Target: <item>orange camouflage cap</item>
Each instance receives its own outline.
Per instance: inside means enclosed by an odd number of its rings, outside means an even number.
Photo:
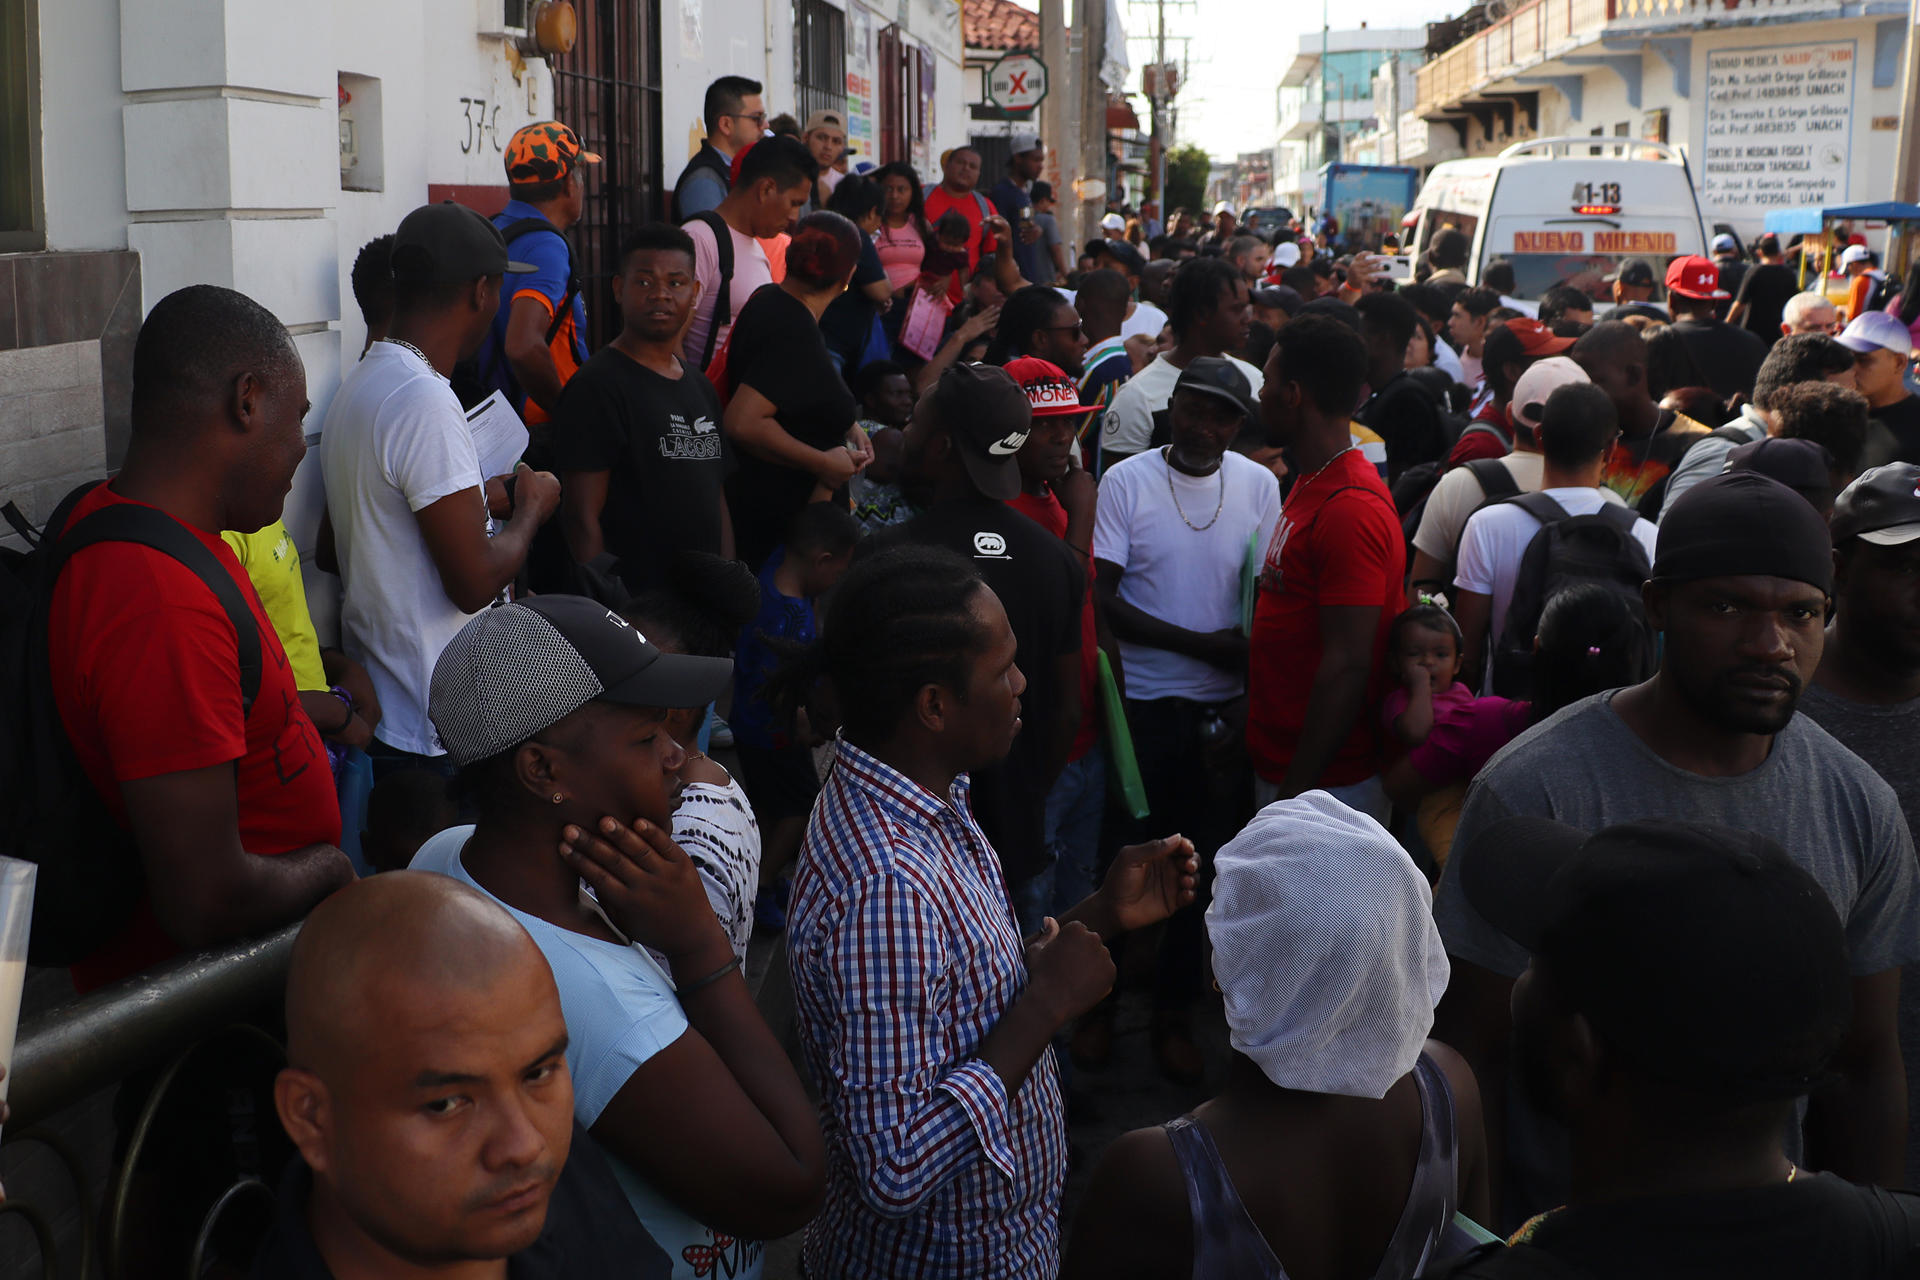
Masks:
[[[510,184],[532,184],[556,181],[569,175],[577,163],[597,164],[602,160],[598,154],[584,150],[576,133],[569,127],[555,120],[525,125],[512,135],[504,154],[505,171]]]

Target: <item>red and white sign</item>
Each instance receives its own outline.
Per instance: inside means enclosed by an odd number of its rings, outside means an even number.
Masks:
[[[992,104],[1006,111],[1028,111],[1037,107],[1048,92],[1048,75],[1046,66],[1037,55],[1030,52],[1014,52],[1003,56],[989,70],[987,77],[987,96]]]

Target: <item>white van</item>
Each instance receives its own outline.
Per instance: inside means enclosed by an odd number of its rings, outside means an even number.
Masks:
[[[1470,283],[1484,284],[1490,267],[1508,263],[1513,273],[1512,288],[1499,281],[1503,295],[1534,303],[1552,286],[1568,283],[1609,304],[1612,292],[1603,280],[1628,259],[1646,260],[1654,270],[1656,303],[1664,298],[1665,267],[1675,256],[1707,255],[1707,240],[1688,166],[1680,150],[1667,144],[1625,138],[1557,137],[1519,142],[1494,157],[1445,162],[1434,167],[1416,199],[1414,240],[1416,263],[1425,259],[1435,235],[1449,225],[1469,236],[1472,246],[1465,272]]]

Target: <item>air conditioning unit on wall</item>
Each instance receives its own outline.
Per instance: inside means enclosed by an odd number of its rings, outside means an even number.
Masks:
[[[478,33],[482,35],[525,39],[530,26],[530,13],[536,0],[476,0],[478,7]]]

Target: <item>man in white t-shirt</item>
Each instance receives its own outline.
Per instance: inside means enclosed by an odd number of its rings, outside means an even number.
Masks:
[[[1237,362],[1218,356],[1197,356],[1185,365],[1170,396],[1171,443],[1136,455],[1110,468],[1100,483],[1093,539],[1097,594],[1119,645],[1127,718],[1155,826],[1185,833],[1205,859],[1233,832],[1218,821],[1233,808],[1215,793],[1238,779],[1210,764],[1211,733],[1223,731],[1225,705],[1245,692],[1248,652],[1242,574],[1263,555],[1280,513],[1280,489],[1273,472],[1228,447],[1257,414],[1252,391]],[[1173,915],[1163,942],[1155,985],[1154,1051],[1164,1073],[1177,1080],[1196,1081],[1201,1065],[1187,1025],[1202,982],[1202,901]]]
[[[1467,662],[1463,678],[1471,686],[1483,668],[1488,643],[1503,634],[1522,559],[1543,523],[1517,503],[1505,502],[1479,510],[1466,523],[1459,550],[1454,611],[1461,628]],[[1589,516],[1610,506],[1600,485],[1603,462],[1619,432],[1616,415],[1607,393],[1590,383],[1569,383],[1547,397],[1537,432],[1543,458],[1541,492],[1570,517]],[[1658,526],[1634,516],[1630,529],[1652,563]]]
[[[1513,451],[1501,458],[1474,460],[1446,471],[1428,496],[1413,541],[1414,554],[1409,582],[1451,584],[1459,543],[1468,519],[1485,504],[1520,493],[1534,492],[1542,488],[1543,460],[1535,434],[1546,399],[1560,386],[1591,381],[1583,369],[1570,358],[1559,356],[1538,360],[1517,380],[1510,414],[1515,426]]]
[[[1223,259],[1195,259],[1182,267],[1173,283],[1169,299],[1175,347],[1158,356],[1116,392],[1102,426],[1102,454],[1109,463],[1167,442],[1167,425],[1162,418],[1182,371],[1200,357],[1223,357],[1242,373],[1256,401],[1264,381],[1258,369],[1227,354],[1244,346],[1250,326],[1250,295],[1241,274]]]
[[[378,768],[445,754],[426,712],[433,663],[469,616],[487,607],[516,578],[535,532],[559,505],[558,480],[524,465],[491,495],[464,411],[448,380],[455,363],[476,351],[493,321],[504,272],[517,271],[499,231],[481,215],[445,202],[417,209],[400,223],[392,251],[395,303],[391,329],[344,378],[328,410],[318,448],[328,497],[320,560],[325,567],[329,542],[345,588],[341,619],[343,648],[367,669],[384,711],[372,750]]]
[[[776,135],[756,142],[739,161],[739,177],[717,209],[693,217],[682,224],[695,246],[695,273],[701,289],[681,352],[690,366],[703,371],[723,347],[734,321],[756,289],[775,280],[761,241],[784,234],[809,199],[819,168],[808,148],[796,139]],[[716,218],[727,227],[731,248],[730,272],[723,272],[714,222]],[[727,304],[715,325],[723,274],[727,275]]]

